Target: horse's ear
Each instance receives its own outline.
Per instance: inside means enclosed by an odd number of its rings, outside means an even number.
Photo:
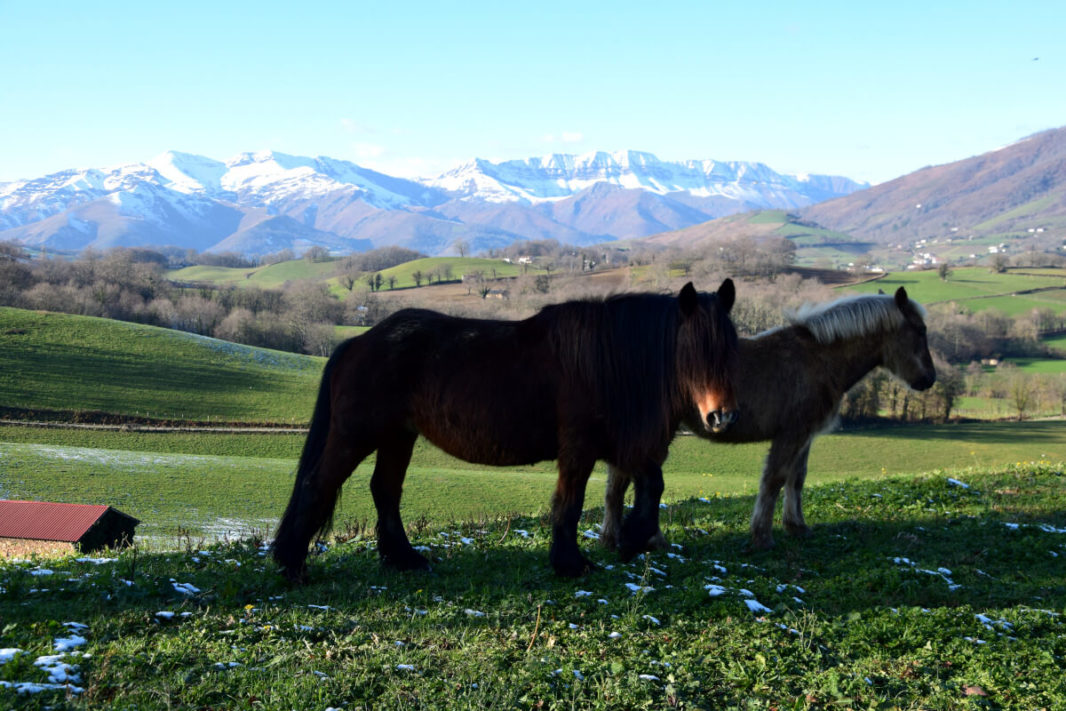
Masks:
[[[909,298],[904,287],[900,286],[896,291],[894,296],[896,305],[902,310],[905,309],[909,301]]]
[[[734,283],[730,278],[726,278],[720,286],[717,292],[718,298],[722,306],[726,313],[730,312],[735,302],[736,294]]]
[[[698,294],[692,282],[688,282],[681,290],[679,296],[679,303],[682,314],[687,317],[692,315],[698,309]]]
[[[882,288],[878,288],[878,295],[885,295],[885,293]]]

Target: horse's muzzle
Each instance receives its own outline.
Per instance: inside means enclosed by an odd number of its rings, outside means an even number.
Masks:
[[[721,433],[728,429],[737,419],[737,410],[715,410],[707,414],[707,419],[705,425],[708,431],[716,434]]]
[[[909,384],[912,389],[916,391],[923,391],[932,387],[936,381],[936,372],[924,374],[910,383]]]

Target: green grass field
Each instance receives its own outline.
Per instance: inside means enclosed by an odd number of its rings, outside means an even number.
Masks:
[[[103,319],[0,308],[0,406],[28,410],[57,410],[69,413],[97,411],[155,419],[304,423],[310,415],[324,359],[248,347],[177,331]]]
[[[261,267],[237,268],[194,266],[168,272],[167,278],[178,282],[189,283],[206,283],[218,286],[258,286],[264,288],[278,288],[289,282],[305,280],[325,282],[338,297],[347,293],[336,274],[340,263],[339,259],[317,262],[298,259]],[[546,273],[542,268],[507,263],[499,259],[471,257],[429,257],[411,261],[379,272],[385,281],[384,289],[388,291],[387,280],[390,276],[396,278],[395,289],[415,287],[414,273],[419,270],[424,274],[423,285],[428,284],[428,275],[433,274],[435,283],[437,274],[450,268],[451,280],[458,280],[465,274],[481,271],[488,279],[518,276],[525,273],[538,274]],[[369,288],[361,278],[353,288],[364,291]]]
[[[1024,313],[1035,308],[1050,308],[1058,312],[1066,311],[1066,270],[1040,270],[1035,272],[996,274],[982,267],[954,268],[951,275],[946,281],[940,279],[936,270],[893,273],[879,280],[843,287],[848,290],[865,293],[876,293],[879,288],[889,293],[904,285],[910,297],[926,305],[939,302],[956,301],[974,310],[996,308],[1013,315]],[[1053,287],[1057,290],[1013,296],[1017,292]]]
[[[1028,464],[978,472],[850,482],[811,488],[805,508],[814,533],[804,541],[782,536],[773,551],[744,552],[750,495],[671,505],[660,514],[673,548],[626,563],[585,539],[586,550],[599,567],[578,580],[556,578],[547,566],[548,526],[539,518],[501,516],[446,526],[426,525],[412,536],[435,566],[432,573],[397,573],[380,567],[372,540],[359,534],[312,557],[308,585],[287,587],[256,541],[189,547],[171,554],[141,550],[97,558],[0,564],[0,707],[24,709],[171,708],[330,709],[803,709],[1056,709],[1066,707],[1066,590],[1060,564],[1066,548],[1062,465]]]
[[[397,280],[397,288],[415,287],[414,272],[419,271],[426,275],[450,268],[452,280],[458,280],[465,274],[480,271],[487,279],[518,276],[525,273],[522,265],[510,264],[498,259],[467,257],[429,257],[405,263],[380,272],[383,277],[395,276]],[[537,274],[544,273],[543,269],[528,267],[528,273]],[[424,278],[423,285],[428,282]]]
[[[153,433],[5,427],[0,427],[0,457],[5,469],[0,495],[12,498],[112,504],[145,522],[138,531],[166,545],[181,527],[207,536],[220,530],[237,531],[268,530],[275,524],[291,492],[292,477],[304,437],[296,434]],[[818,438],[811,452],[809,482],[822,485],[854,478],[873,479],[938,470],[955,471],[1004,466],[1020,461],[1066,461],[1066,421],[1028,421],[965,424],[897,426],[847,431]],[[423,518],[439,525],[506,513],[533,515],[545,512],[557,477],[552,461],[525,467],[492,468],[461,462],[419,439],[405,485],[404,516],[409,523]],[[689,435],[676,439],[664,468],[667,501],[754,494],[768,444],[712,445]],[[368,486],[374,458],[369,458],[349,480],[338,520],[342,526],[374,519]],[[606,473],[601,463],[591,476],[585,508],[601,507]]]
[[[239,268],[193,266],[167,272],[167,278],[179,282],[202,282],[220,286],[227,285],[247,286],[254,285],[264,288],[277,288],[290,281],[309,280],[329,281],[337,269],[337,260],[314,262],[302,259],[297,259],[259,267]]]
[[[1066,354],[1066,335],[1044,339],[1044,343],[1050,347],[1063,352]]]
[[[1017,365],[1022,372],[1036,374],[1053,374],[1066,373],[1066,358],[1050,359],[1022,358],[1012,358],[1008,361]]]
[[[308,585],[285,585],[260,542],[270,537],[289,495],[303,434],[115,431],[0,425],[0,497],[111,504],[141,520],[135,549],[91,558],[0,562],[0,709],[457,709],[480,708],[593,709],[1066,709],[1066,619],[1064,474],[1066,422],[1057,420],[876,427],[825,435],[814,443],[804,501],[812,537],[797,541],[775,527],[776,549],[754,554],[743,549],[765,445],[712,445],[691,436],[677,438],[666,463],[662,525],[674,548],[626,563],[595,545],[605,473],[598,467],[589,484],[579,534],[597,568],[579,580],[558,579],[546,563],[551,530],[545,516],[556,476],[552,464],[494,469],[459,462],[420,440],[406,480],[403,513],[413,541],[434,561],[432,573],[402,574],[380,567],[372,533],[374,514],[368,487],[372,457],[349,478],[327,547],[311,557]],[[0,406],[74,413],[83,409],[173,419],[306,422],[324,361],[111,321],[0,308]]]

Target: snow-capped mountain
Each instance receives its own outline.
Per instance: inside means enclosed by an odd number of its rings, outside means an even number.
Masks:
[[[616,153],[597,152],[580,155],[556,154],[543,157],[494,163],[476,158],[426,183],[468,198],[497,202],[525,201],[532,203],[565,199],[600,183],[662,195],[685,193],[695,197],[721,197],[750,204],[778,207],[798,207],[865,187],[845,178],[781,175],[762,163],[702,161],[666,162],[647,152],[629,151]]]
[[[504,245],[516,240],[554,238],[567,243],[586,244],[644,236],[755,208],[798,208],[860,189],[866,186],[838,176],[782,176],[763,164],[707,161],[665,162],[648,153],[630,152],[551,156],[495,163],[478,158],[435,178],[417,181],[393,177],[342,160],[293,156],[275,152],[243,153],[227,161],[170,151],[146,162],[107,169],[68,170],[31,180],[0,184],[0,239],[60,250],[125,246],[172,246],[260,255],[286,248],[299,252],[317,244],[339,253],[397,244],[433,254],[448,253],[460,239],[475,250]]]

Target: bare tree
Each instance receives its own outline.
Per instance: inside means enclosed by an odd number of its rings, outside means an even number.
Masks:
[[[304,252],[303,257],[306,260],[312,262],[322,262],[330,260],[330,254],[328,249],[319,245],[313,245]]]
[[[1018,420],[1024,420],[1034,404],[1035,386],[1034,379],[1021,371],[1016,366],[1006,365],[1000,368],[1008,368],[1007,383],[1007,391],[1010,402],[1017,414]]]

